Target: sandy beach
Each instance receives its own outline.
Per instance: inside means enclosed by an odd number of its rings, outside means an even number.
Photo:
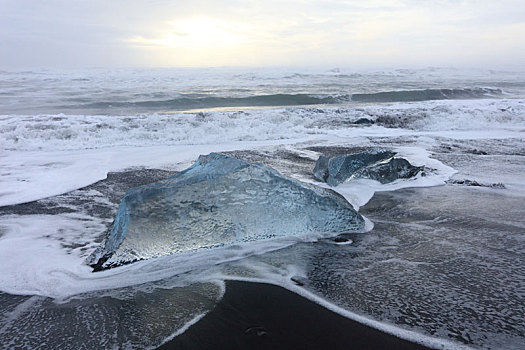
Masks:
[[[181,335],[158,348],[159,350],[178,349],[374,349],[393,349],[420,350],[428,348],[379,331],[343,317],[319,305],[281,287],[269,284],[234,281],[226,281],[226,294],[212,311]]]

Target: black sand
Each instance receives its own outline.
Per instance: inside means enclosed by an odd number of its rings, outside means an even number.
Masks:
[[[225,296],[212,311],[185,332],[159,348],[163,350],[170,349],[393,349],[427,349],[427,348],[379,331],[343,317],[323,307],[281,287],[268,284],[227,281]]]

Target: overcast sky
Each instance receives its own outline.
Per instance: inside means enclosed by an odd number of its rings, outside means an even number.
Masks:
[[[9,68],[36,67],[100,67],[143,66],[340,66],[361,68],[442,66],[500,68],[525,70],[525,0],[364,0],[360,1],[310,0],[224,0],[220,1],[198,0],[0,0],[0,67]]]

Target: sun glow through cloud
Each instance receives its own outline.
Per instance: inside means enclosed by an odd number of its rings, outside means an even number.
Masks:
[[[237,53],[240,57],[248,40],[243,33],[247,31],[247,27],[237,23],[223,21],[206,17],[196,17],[187,19],[168,21],[164,23],[151,36],[139,35],[127,40],[130,44],[139,49],[149,50],[151,59],[163,65],[199,66],[206,65],[226,65],[232,62],[232,54]]]
[[[242,44],[244,40],[243,36],[229,23],[207,18],[192,18],[192,19],[173,21],[168,24],[168,30],[159,34],[159,36],[148,38],[141,36],[135,37],[129,40],[132,43],[141,46],[148,46],[174,48],[204,48],[208,49],[214,47],[220,48],[226,46],[230,47]]]

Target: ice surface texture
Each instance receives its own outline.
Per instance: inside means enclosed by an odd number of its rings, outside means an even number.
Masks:
[[[299,236],[311,234],[335,234],[362,229],[365,221],[343,197],[332,191],[286,178],[270,167],[260,164],[253,164],[218,153],[200,156],[193,166],[163,181],[131,189],[121,201],[112,229],[103,249],[95,253],[92,266],[97,270],[145,259],[187,251],[221,246],[282,236]]]
[[[331,158],[324,156],[320,156],[314,168],[314,176],[319,180],[327,183],[332,186],[336,186],[353,178],[368,178],[384,183],[391,182],[399,178],[409,178],[414,176],[423,168],[412,166],[407,160],[400,158],[393,158],[395,153],[387,150],[379,149],[374,149],[358,153],[352,154],[342,155]]]

